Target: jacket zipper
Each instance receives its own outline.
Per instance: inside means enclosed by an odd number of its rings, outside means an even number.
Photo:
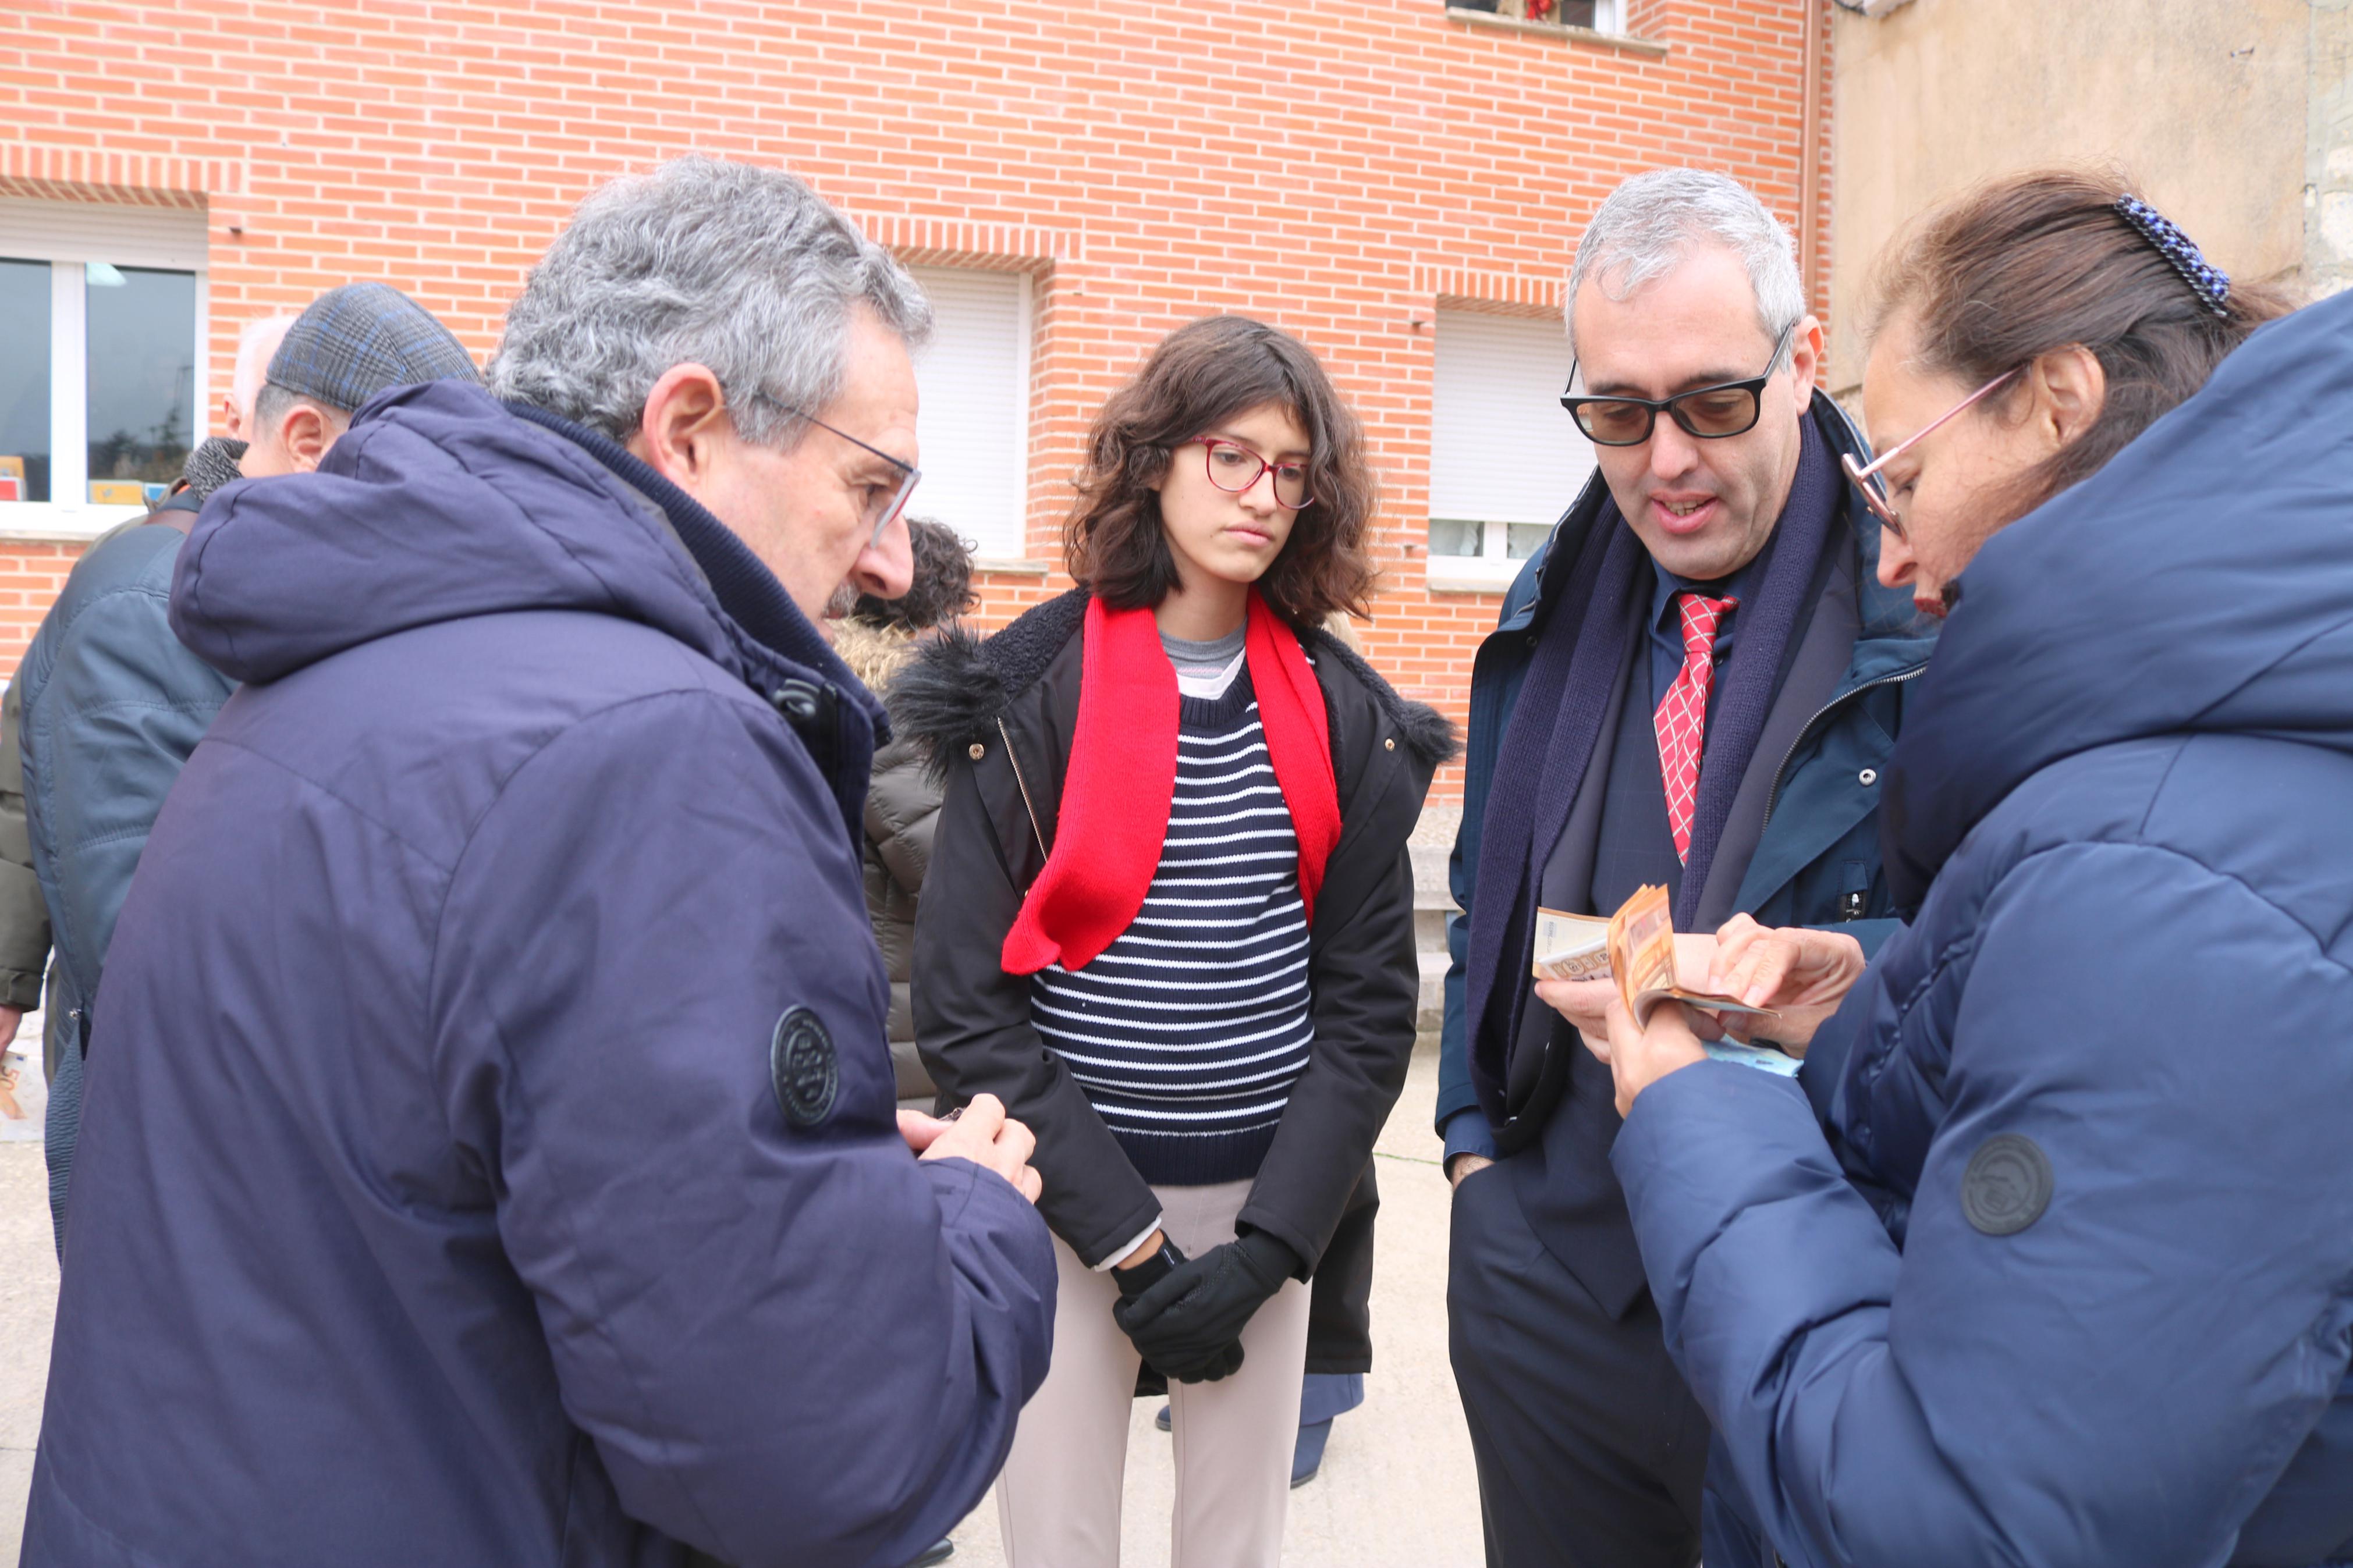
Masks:
[[[1774,775],[1761,827],[1769,824],[1787,770],[1798,749],[1803,745],[1815,724],[1835,709],[1876,688],[1907,682],[1924,673],[1927,666],[1925,662],[1863,683],[1831,700],[1809,719],[1783,757]]]
[[[1023,800],[1042,859],[1050,855],[1043,840],[1042,832],[1008,728],[1000,716],[996,721],[1009,764],[1015,773],[1018,789]]]

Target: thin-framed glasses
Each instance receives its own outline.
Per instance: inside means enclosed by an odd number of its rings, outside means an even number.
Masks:
[[[1754,377],[1694,389],[1663,399],[1582,395],[1566,390],[1559,400],[1588,440],[1599,446],[1636,447],[1651,439],[1657,416],[1663,411],[1687,434],[1699,439],[1721,439],[1744,434],[1754,427],[1761,416],[1761,392],[1776,373],[1799,322],[1792,321],[1778,339],[1764,372]],[[1569,388],[1576,386],[1577,368],[1573,363]]]
[[[1238,443],[1203,436],[1189,443],[1205,446],[1208,478],[1220,489],[1232,493],[1247,493],[1267,472],[1273,472],[1273,500],[1285,510],[1298,511],[1312,504],[1306,465],[1295,463],[1271,463]]]
[[[1857,488],[1870,511],[1901,542],[1908,542],[1907,534],[1888,497],[1877,470],[2016,376],[2020,369],[2013,369],[1989,382],[1926,426],[1867,465],[1859,465],[1852,454],[1841,454],[1841,465],[1848,478]]]
[[[889,526],[901,515],[922,476],[921,469],[898,458],[841,430],[793,405],[785,405],[762,394],[754,394],[755,398],[829,433],[889,463],[903,476],[895,489],[871,484],[862,487],[867,493],[860,502],[861,522],[871,519],[870,548],[879,548]]]

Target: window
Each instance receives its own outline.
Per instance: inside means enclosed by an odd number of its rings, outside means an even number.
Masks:
[[[204,214],[187,210],[0,198],[0,319],[11,326],[0,349],[0,531],[90,536],[159,500],[203,432],[206,420]]]
[[[1501,316],[1443,308],[1437,312],[1430,489],[1429,572],[1432,588],[1493,588],[1508,584],[1521,561],[1533,554],[1581,489],[1594,467],[1591,450],[1557,402],[1570,374],[1570,351],[1559,319]]]
[[[1505,18],[1561,26],[1574,26],[1610,33],[1624,32],[1624,0],[1446,0],[1448,8],[1493,14]]]
[[[915,358],[920,400],[918,437],[923,478],[909,505],[910,513],[943,522],[974,543],[976,557],[999,562],[1025,556],[1031,281],[1026,274],[924,268],[913,269],[934,306],[935,322],[933,339]]]

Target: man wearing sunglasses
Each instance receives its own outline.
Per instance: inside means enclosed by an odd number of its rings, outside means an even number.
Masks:
[[[117,925],[91,1034],[90,1093],[25,1550],[26,1563],[247,1561],[376,1565],[550,1563],[907,1564],[927,1555],[995,1478],[1050,1348],[1056,1271],[1025,1130],[983,1095],[952,1125],[896,1110],[885,970],[865,912],[861,821],[881,710],[813,624],[845,578],[884,598],[907,592],[918,397],[909,349],[930,327],[929,305],[892,258],[786,174],[691,158],[593,193],[513,301],[487,389],[444,380],[367,400],[317,470],[224,489],[197,521],[172,583],[172,624],[192,652],[241,684],[174,784]]]
[[[1600,206],[1579,246],[1569,285],[1573,374],[1561,402],[1599,470],[1515,583],[1474,665],[1464,816],[1451,866],[1455,895],[1437,1116],[1455,1194],[1450,1289],[1453,1363],[1474,1443],[1489,1564],[1685,1568],[1698,1561],[1708,1424],[1671,1363],[1609,1152],[1619,1125],[1609,1072],[1578,1044],[1579,1024],[1598,1029],[1610,981],[1536,984],[1529,977],[1536,909],[1608,915],[1644,883],[1668,887],[1678,931],[1706,933],[1741,911],[1774,925],[1837,925],[1873,945],[1894,923],[1879,861],[1875,784],[1901,726],[1904,684],[1924,668],[1933,634],[1905,595],[1876,584],[1879,523],[1841,473],[1841,456],[1869,456],[1836,405],[1814,391],[1823,332],[1804,300],[1790,237],[1746,188],[1721,174],[1671,169],[1630,179]],[[1795,1060],[1759,1051],[1766,1070],[1795,1071]]]

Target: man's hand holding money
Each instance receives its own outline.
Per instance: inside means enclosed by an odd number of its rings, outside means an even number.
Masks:
[[[1681,989],[1721,994],[1775,1011],[1768,1026],[1773,1040],[1801,1054],[1820,1025],[1835,1011],[1865,967],[1861,946],[1849,935],[1804,928],[1767,928],[1742,913],[1710,936],[1675,935],[1675,982]],[[1536,994],[1577,1026],[1588,1048],[1612,1068],[1618,1110],[1626,1115],[1640,1092],[1661,1077],[1706,1058],[1704,1040],[1731,1037],[1746,1040],[1759,1019],[1740,1014],[1723,1018],[1691,1006],[1659,1006],[1645,1027],[1637,1027],[1613,981],[1596,981],[1537,983]]]
[[[1778,1015],[1767,1027],[1772,1039],[1802,1054],[1819,1026],[1836,1011],[1866,966],[1862,950],[1852,935],[1807,928],[1765,928],[1746,914],[1736,915],[1714,938],[1714,955],[1705,988],[1757,1006],[1769,1007]],[[1735,1016],[1725,1019],[1727,1033],[1746,1041],[1756,1021]],[[1679,946],[1678,969],[1684,960]]]
[[[1588,1049],[1606,1063],[1609,1060],[1607,1011],[1609,1003],[1620,995],[1617,980],[1606,977],[1581,981],[1540,980],[1534,984],[1535,994],[1578,1029]],[[1674,934],[1676,976],[1678,983],[1693,990],[1704,990],[1717,951],[1717,938],[1704,934]]]

